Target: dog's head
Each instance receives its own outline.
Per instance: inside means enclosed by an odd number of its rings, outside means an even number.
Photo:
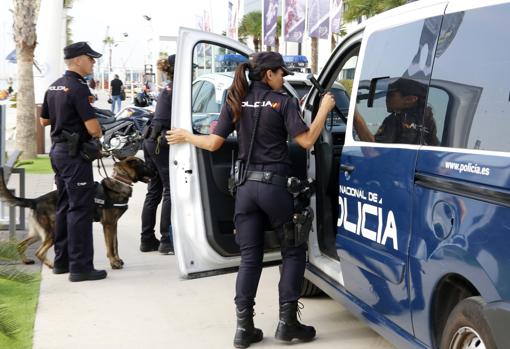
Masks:
[[[114,176],[118,176],[122,177],[127,178],[132,182],[136,182],[140,181],[145,183],[149,182],[149,180],[157,174],[151,167],[147,166],[145,162],[141,159],[134,156],[130,156],[114,164]]]

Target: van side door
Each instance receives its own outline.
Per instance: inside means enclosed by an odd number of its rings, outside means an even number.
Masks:
[[[445,4],[438,4],[408,15],[381,19],[377,22],[367,25],[360,53],[351,102],[345,145],[341,155],[339,186],[339,212],[337,226],[337,248],[346,289],[376,312],[386,317],[395,324],[409,333],[413,333],[408,294],[408,252],[412,229],[413,184],[416,160],[421,140],[426,96],[430,79],[433,59]]]

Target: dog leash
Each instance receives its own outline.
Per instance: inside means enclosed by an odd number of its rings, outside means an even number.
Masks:
[[[97,161],[97,166],[99,175],[103,178],[109,178],[108,174],[107,172],[103,161],[102,158],[99,158]],[[101,166],[104,173],[104,177],[103,174],[101,172]]]

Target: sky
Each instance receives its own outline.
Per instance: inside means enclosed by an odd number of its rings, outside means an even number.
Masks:
[[[73,41],[88,41],[95,50],[103,53],[106,61],[108,48],[105,48],[102,42],[107,33],[114,38],[118,45],[112,48],[113,66],[132,68],[141,68],[145,62],[152,41],[147,40],[157,35],[176,36],[180,26],[196,28],[197,16],[202,16],[205,10],[211,12],[212,32],[220,33],[226,29],[228,0],[109,0],[75,0],[69,15],[74,17],[71,27]],[[170,54],[175,53],[175,45],[162,43],[160,49]],[[144,15],[149,16],[151,21],[144,19]]]

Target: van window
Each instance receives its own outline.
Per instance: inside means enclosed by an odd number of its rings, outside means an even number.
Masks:
[[[506,44],[508,40],[508,32],[501,26],[510,16],[510,4],[489,7],[451,14],[445,16],[439,40],[432,76],[431,85],[441,89],[449,95],[449,103],[445,109],[445,100],[436,96],[429,96],[428,104],[435,110],[445,110],[445,129],[441,145],[450,147],[502,151],[510,151],[510,74],[510,46]]]
[[[441,17],[433,17],[374,33],[368,39],[358,88],[357,101],[357,113],[364,122],[371,136],[360,139],[357,134],[358,122],[354,124],[354,138],[358,140],[391,143],[418,144],[422,143],[436,145],[440,142],[437,137],[437,127],[432,109],[427,107],[426,102],[434,52],[440,27]],[[363,132],[364,137],[368,133]]]

